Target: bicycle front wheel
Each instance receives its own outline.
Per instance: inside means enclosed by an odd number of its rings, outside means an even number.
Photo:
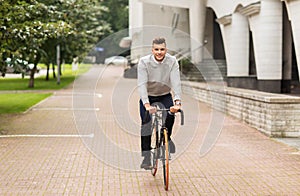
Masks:
[[[164,140],[163,157],[163,172],[164,182],[164,186],[165,190],[168,190],[169,182],[169,147],[168,136],[167,129],[165,129],[163,130]]]
[[[152,129],[151,146],[152,150],[151,151],[151,173],[154,177],[155,176],[158,169],[159,150],[159,141],[158,143],[159,139],[159,135],[157,130],[157,126],[154,126],[153,131]]]

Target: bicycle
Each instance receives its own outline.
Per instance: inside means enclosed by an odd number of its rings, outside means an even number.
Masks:
[[[168,131],[166,127],[165,126],[165,120],[164,116],[166,115],[166,112],[170,112],[170,109],[158,108],[158,106],[154,106],[156,107],[156,112],[152,114],[152,122],[151,129],[152,133],[151,138],[151,173],[154,177],[156,175],[158,168],[158,166],[159,158],[162,162],[163,170],[164,186],[165,190],[168,190],[169,184],[169,150]],[[178,110],[181,114],[181,125],[185,124],[184,123],[184,115],[183,110]]]

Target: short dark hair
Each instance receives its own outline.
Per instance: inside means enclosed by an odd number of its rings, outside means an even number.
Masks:
[[[156,37],[158,38],[154,38],[152,42],[152,45],[157,44],[166,44],[166,42],[165,38],[161,37]]]

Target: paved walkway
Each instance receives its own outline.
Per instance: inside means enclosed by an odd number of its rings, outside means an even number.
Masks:
[[[52,96],[25,113],[12,118],[10,122],[2,122],[0,126],[4,134],[0,138],[0,195],[300,195],[300,154],[298,149],[273,139],[267,137],[256,130],[237,120],[214,111],[205,104],[196,101],[188,97],[183,97],[183,106],[186,116],[185,125],[181,127],[176,119],[173,139],[177,148],[176,154],[172,156],[170,167],[170,184],[168,193],[164,189],[161,169],[156,177],[152,177],[149,171],[139,170],[140,160],[139,146],[140,146],[136,80],[122,78],[123,68],[115,67],[98,67],[93,68],[90,72],[76,80],[74,86],[57,92]]]

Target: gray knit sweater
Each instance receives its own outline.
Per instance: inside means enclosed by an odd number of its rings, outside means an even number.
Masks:
[[[163,61],[161,62],[157,62],[152,54],[143,57],[139,60],[138,69],[138,88],[141,100],[144,104],[149,102],[148,96],[159,96],[169,94],[172,88],[174,100],[181,99],[181,84],[180,79],[179,66],[176,58],[167,53]]]

